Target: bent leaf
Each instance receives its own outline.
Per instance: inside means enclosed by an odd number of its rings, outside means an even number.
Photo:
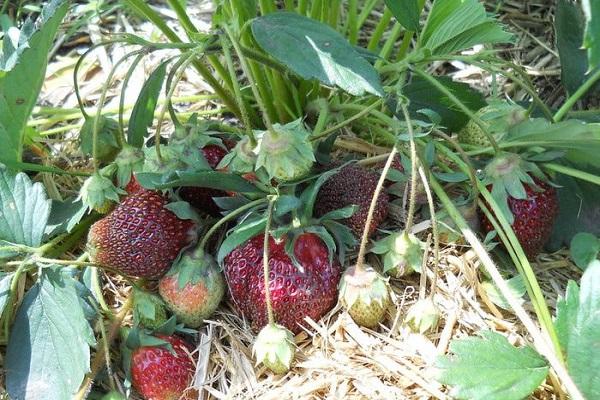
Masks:
[[[345,38],[332,28],[313,19],[289,12],[275,12],[256,19],[252,22],[252,31],[256,40],[262,49],[305,79],[316,79],[329,86],[337,86],[351,94],[358,95],[369,93],[379,96],[383,96],[383,90],[378,73],[353,47]]]

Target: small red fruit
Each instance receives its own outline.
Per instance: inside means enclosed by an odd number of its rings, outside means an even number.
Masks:
[[[512,225],[515,234],[528,258],[532,260],[542,251],[543,247],[550,237],[556,217],[558,214],[558,200],[556,189],[550,185],[536,178],[533,179],[539,190],[534,189],[531,185],[523,184],[526,192],[526,199],[518,199],[508,196],[508,206],[514,217],[514,221]],[[494,229],[491,223],[481,211],[479,212],[482,229],[486,234]],[[490,184],[487,188],[491,191],[492,187]]]
[[[216,216],[220,216],[220,209],[214,201],[213,197],[223,197],[227,195],[224,191],[215,189],[189,186],[180,188],[179,194],[183,200],[189,203],[198,210],[203,211],[211,215]],[[206,160],[211,168],[215,169],[221,160],[227,155],[228,151],[224,148],[218,145],[211,144],[204,147],[201,150]]]
[[[297,335],[307,316],[317,321],[335,305],[337,300],[337,287],[341,274],[341,266],[335,257],[330,264],[328,248],[316,234],[304,233],[297,238],[294,249],[294,253],[302,269],[295,266],[285,250],[286,238],[278,242],[273,237],[269,239],[270,291],[275,320]],[[251,239],[231,252],[224,260],[224,271],[234,304],[243,315],[252,321],[254,327],[258,330],[267,324],[263,271],[263,249],[264,235],[260,234]]]
[[[139,347],[132,352],[131,361],[131,371],[132,385],[145,400],[166,400],[193,399],[194,390],[186,390],[191,384],[195,368],[194,361],[191,355],[191,349],[184,340],[176,336],[157,335],[157,337],[169,343],[172,347],[173,353],[167,347],[155,346]]]
[[[195,225],[192,221],[179,219],[176,215],[165,207],[167,199],[159,193],[145,189],[141,189],[125,198],[110,214],[97,222],[91,227],[88,237],[88,249],[93,262],[110,267],[126,275],[137,277],[151,278],[159,278],[167,271],[182,249],[194,239]]]

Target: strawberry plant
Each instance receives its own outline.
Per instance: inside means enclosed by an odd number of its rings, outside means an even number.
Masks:
[[[53,0],[45,5],[35,23],[3,24],[0,72],[0,173],[0,342],[5,345],[5,391],[14,399],[83,399],[95,390],[146,399],[194,398],[207,385],[206,370],[215,348],[249,346],[231,360],[253,353],[256,363],[281,376],[293,371],[297,340],[320,324],[336,323],[336,336],[353,338],[361,349],[372,339],[391,338],[409,331],[425,335],[448,323],[437,339],[448,353],[437,358],[438,379],[454,398],[518,399],[528,396],[547,379],[558,393],[576,399],[599,397],[600,385],[596,376],[598,313],[598,227],[585,226],[578,211],[592,209],[600,181],[596,160],[600,147],[600,126],[570,112],[577,102],[593,91],[598,80],[598,6],[587,0],[578,5],[559,1],[556,28],[568,98],[554,111],[538,95],[526,71],[501,56],[494,46],[514,44],[514,37],[478,0],[216,1],[209,29],[201,31],[181,0],[166,1],[179,26],[172,27],[155,6],[139,0],[124,0],[125,9],[148,21],[165,37],[148,38],[128,31],[89,46],[73,66],[74,88],[82,122],[73,147],[83,171],[55,164],[53,142],[39,144],[27,124],[43,81],[48,52],[70,2]],[[447,287],[452,273],[457,273],[498,319],[507,312],[525,333],[515,345],[497,331],[457,340],[449,310],[438,303],[440,287]],[[579,286],[571,280],[563,300],[552,302],[540,281],[539,259],[549,241],[555,248],[571,243],[571,258],[584,273]],[[528,95],[524,102],[500,97],[495,86],[489,99],[477,90],[438,72],[458,62],[507,80]],[[174,96],[192,68],[213,93],[216,119],[182,112]],[[93,105],[81,85],[86,64],[99,47],[127,49],[109,68]],[[135,103],[126,108],[127,90],[143,60],[156,61],[142,83]],[[80,179],[65,202],[52,177],[53,173]],[[233,319],[254,328],[245,337],[234,328],[213,335]],[[25,162],[25,148],[42,155],[43,164]],[[574,16],[582,24],[571,35],[564,16]],[[330,327],[326,325],[312,336],[314,346]],[[566,61],[574,54],[587,56],[587,63]],[[224,340],[227,345],[211,348],[211,340]],[[408,287],[412,283],[419,291],[412,299]],[[426,388],[441,398],[437,384]],[[451,268],[464,252],[464,265]],[[235,379],[225,371],[219,383]],[[110,99],[120,105],[108,113]],[[112,362],[118,352],[122,368]]]

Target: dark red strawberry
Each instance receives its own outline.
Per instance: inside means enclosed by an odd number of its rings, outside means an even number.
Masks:
[[[368,212],[380,175],[376,172],[365,168],[357,164],[350,164],[343,167],[339,172],[328,179],[321,187],[315,203],[315,216],[320,217],[332,211],[356,204],[358,208],[352,216],[343,222],[350,227],[356,236],[360,237],[365,227]],[[374,212],[369,234],[373,234],[378,227],[385,219],[388,213],[389,196],[386,192],[381,192]]]
[[[188,202],[194,207],[199,210],[214,216],[220,216],[220,209],[214,201],[213,197],[223,197],[227,195],[224,191],[214,189],[198,187],[191,187],[189,186],[180,188],[179,194],[183,200]],[[221,160],[227,155],[228,151],[224,148],[218,145],[209,144],[202,148],[202,152],[209,165],[213,169],[215,169]]]
[[[275,319],[279,323],[295,333],[301,332],[301,325],[305,325],[304,318],[308,316],[317,321],[337,303],[337,288],[341,274],[341,266],[335,257],[330,264],[328,248],[317,235],[309,233],[299,235],[295,244],[294,253],[303,270],[295,266],[285,250],[286,238],[278,242],[271,237],[269,243],[270,290]],[[260,234],[234,250],[224,259],[224,271],[232,298],[238,310],[251,320],[254,327],[258,330],[267,323],[263,275],[263,249],[264,235]]]
[[[508,206],[514,217],[514,222],[511,224],[515,234],[528,258],[532,260],[539,254],[548,240],[552,232],[554,222],[558,213],[558,200],[556,189],[548,184],[536,178],[532,179],[539,189],[534,189],[531,185],[523,184],[526,192],[526,199],[516,199],[510,196],[508,198]],[[484,232],[487,233],[494,230],[493,226],[480,210],[481,225]],[[492,189],[490,184],[488,190]]]
[[[172,347],[173,352],[165,346],[151,346],[139,347],[132,352],[131,359],[131,374],[132,384],[136,391],[146,400],[173,400],[198,398],[194,390],[189,390],[195,369],[194,360],[191,355],[191,348],[184,340],[176,336],[157,335],[157,337],[169,343]]]
[[[148,278],[159,278],[167,271],[182,249],[194,239],[195,225],[192,221],[179,219],[175,214],[166,208],[167,199],[159,193],[145,189],[141,189],[127,197],[108,215],[94,224],[91,228],[88,237],[88,248],[92,261],[119,271],[125,275]]]

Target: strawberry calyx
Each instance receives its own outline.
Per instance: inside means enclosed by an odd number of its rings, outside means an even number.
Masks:
[[[383,255],[383,260],[384,264],[383,271],[388,274],[397,278],[415,272],[421,272],[423,260],[424,247],[424,243],[418,239],[415,235],[405,230],[401,232],[393,233],[375,243],[371,251],[376,254]]]
[[[164,302],[157,296],[134,286],[133,293],[133,317],[135,326],[142,326],[149,329],[157,329],[163,325],[167,320]]]
[[[270,323],[261,329],[257,337],[253,346],[253,353],[256,359],[256,365],[262,363],[273,372],[277,374],[283,374],[290,370],[294,357],[295,352],[294,337],[291,331],[281,325]]]
[[[264,168],[270,178],[282,182],[294,181],[302,178],[308,175],[313,165],[316,161],[313,148],[308,139],[311,133],[305,127],[301,119],[299,119],[284,125],[278,124],[274,124],[271,130],[256,133],[256,137],[260,140],[256,162],[256,169]]]
[[[539,192],[544,191],[535,182],[534,177],[544,182],[548,181],[546,176],[535,163],[518,154],[514,153],[502,152],[492,159],[485,168],[483,182],[490,190],[492,196],[500,208],[500,210],[511,225],[514,221],[514,216],[511,211],[508,202],[509,196],[515,199],[522,200],[526,199],[527,195],[525,185]]]
[[[126,192],[118,188],[113,184],[112,180],[102,174],[102,171],[96,172],[86,179],[80,190],[79,197],[88,208],[94,210],[103,214],[109,212],[114,202],[118,203],[120,199],[120,195],[126,194]]]
[[[116,176],[118,185],[121,187],[125,187],[131,180],[134,173],[141,171],[144,165],[144,152],[140,149],[134,147],[128,144],[124,144],[122,149],[116,158],[114,163],[117,168]]]

